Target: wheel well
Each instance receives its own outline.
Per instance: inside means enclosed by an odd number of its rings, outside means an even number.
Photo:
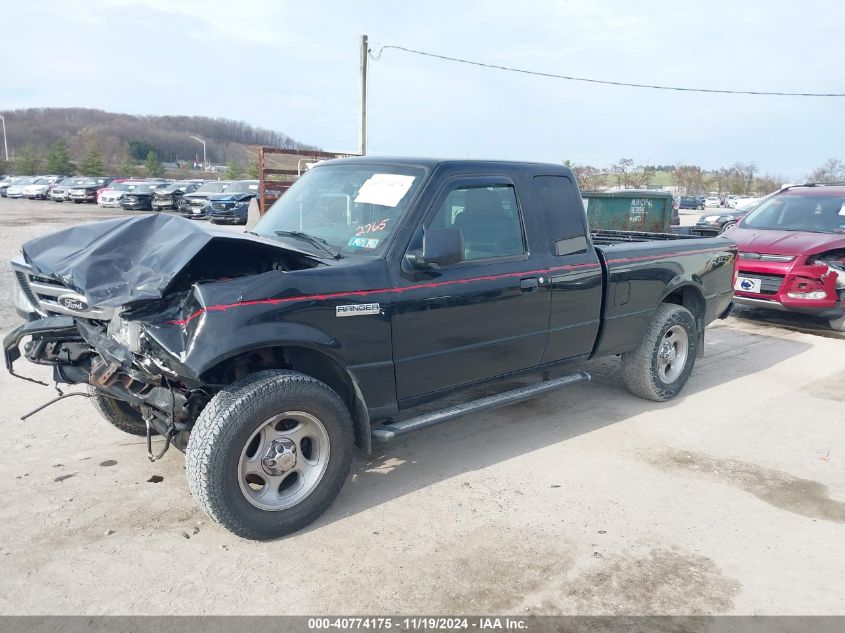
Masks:
[[[343,366],[330,356],[322,352],[310,348],[290,346],[257,349],[242,353],[226,359],[205,373],[204,377],[209,384],[229,384],[246,376],[266,369],[286,369],[302,373],[322,381],[337,393],[349,410],[355,425],[356,444],[370,452],[369,419],[365,404],[350,375]]]
[[[704,298],[700,290],[692,286],[687,285],[675,290],[663,299],[663,303],[671,303],[683,306],[692,313],[698,326],[699,331],[703,331],[706,306]]]

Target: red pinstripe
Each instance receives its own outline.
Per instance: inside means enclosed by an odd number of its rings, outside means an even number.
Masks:
[[[409,286],[305,295],[282,298],[269,298],[217,305],[201,308],[183,319],[167,321],[166,325],[186,325],[196,318],[208,312],[219,312],[239,307],[258,305],[277,305],[300,301],[323,301],[348,297],[364,297],[377,294],[396,294],[423,288],[432,289],[447,286],[466,284],[482,281],[492,281],[501,279],[553,273],[559,271],[599,267],[599,262],[588,262],[588,263],[565,265],[542,269],[476,277],[438,282],[417,283]],[[667,253],[657,256],[645,256],[607,260],[608,265],[640,261],[651,261],[673,256],[715,252],[711,249],[699,249],[687,251]]]

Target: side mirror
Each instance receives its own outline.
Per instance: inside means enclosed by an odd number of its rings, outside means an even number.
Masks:
[[[424,232],[422,252],[418,254],[408,254],[408,261],[416,268],[428,269],[437,266],[446,266],[461,262],[464,258],[464,242],[462,232],[458,229],[429,229]]]

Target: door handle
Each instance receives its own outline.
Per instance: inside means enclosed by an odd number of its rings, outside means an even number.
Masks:
[[[520,280],[520,287],[522,292],[531,292],[535,290],[539,287],[539,280],[535,277],[528,278],[524,278]]]

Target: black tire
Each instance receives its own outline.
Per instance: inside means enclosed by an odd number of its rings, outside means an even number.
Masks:
[[[192,430],[187,448],[186,472],[191,492],[198,503],[212,519],[233,533],[244,538],[259,540],[278,538],[303,528],[318,518],[334,500],[344,483],[351,465],[353,441],[353,427],[349,411],[335,391],[317,379],[295,372],[283,370],[270,370],[254,374],[229,386],[217,394],[203,410]],[[252,504],[241,490],[239,479],[241,455],[253,434],[275,415],[285,411],[303,411],[317,418],[327,431],[330,451],[325,471],[310,493],[291,507],[273,511],[261,509]]]
[[[692,372],[698,350],[698,328],[692,314],[684,307],[674,304],[660,304],[652,321],[646,331],[639,347],[633,351],[622,354],[622,371],[624,383],[630,392],[642,398],[655,401],[666,401],[678,395]],[[663,381],[659,373],[658,359],[666,334],[675,326],[679,326],[685,331],[687,339],[687,348],[684,364],[678,376],[670,382]]]
[[[139,412],[131,407],[128,403],[103,395],[91,386],[87,389],[91,395],[90,399],[95,408],[105,420],[121,431],[136,436],[146,436],[146,424]]]

